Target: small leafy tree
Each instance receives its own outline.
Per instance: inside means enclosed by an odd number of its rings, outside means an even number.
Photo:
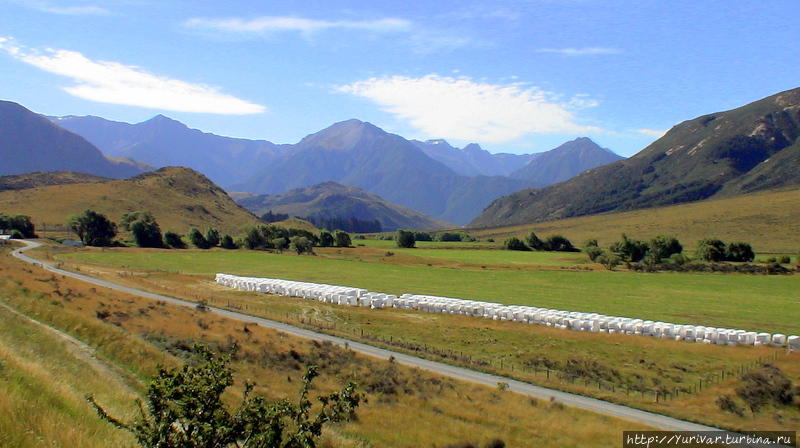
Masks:
[[[545,250],[545,243],[532,231],[527,238],[527,245],[533,250],[540,251]]]
[[[622,262],[621,258],[616,254],[603,251],[603,253],[596,258],[597,262],[601,263],[607,269],[613,271],[615,267],[619,266]]]
[[[229,250],[238,248],[238,246],[234,240],[229,234],[226,234],[222,237],[220,245],[223,249],[229,249]]]
[[[196,228],[192,228],[190,231],[188,236],[191,243],[196,247],[200,249],[209,249],[210,247],[206,239],[202,233]]]
[[[147,211],[134,211],[123,214],[120,220],[119,225],[123,230],[128,231],[132,231],[132,226],[134,222],[139,221],[143,221],[148,223],[157,222],[151,212]]]
[[[705,261],[715,262],[724,260],[726,256],[726,248],[725,243],[717,239],[703,239],[698,244],[696,255],[699,258]]]
[[[743,262],[750,262],[754,260],[755,254],[750,244],[745,242],[732,242],[727,245],[725,257],[728,261]]]
[[[349,420],[360,403],[361,396],[356,393],[354,384],[350,383],[337,392],[317,397],[321,405],[315,416],[311,414],[312,402],[308,397],[312,382],[318,375],[316,367],[310,366],[304,375],[298,401],[295,405],[287,400],[270,401],[263,397],[253,395],[254,384],[246,383],[242,400],[236,409],[229,409],[222,399],[223,392],[233,384],[233,370],[229,367],[230,355],[216,356],[206,349],[196,348],[203,360],[197,365],[186,364],[183,368],[167,370],[162,368],[148,386],[146,407],[139,400],[139,415],[131,422],[124,422],[112,416],[89,395],[87,399],[102,418],[117,427],[130,432],[142,447],[173,448],[314,448],[325,424]]]
[[[335,242],[334,239],[333,235],[330,231],[326,230],[322,230],[319,235],[320,245],[322,247],[329,247],[333,246]]]
[[[337,247],[350,247],[352,243],[349,233],[339,230],[335,230],[334,235],[335,243]]]
[[[418,231],[414,231],[414,235],[415,241],[433,241],[433,236],[428,232]]]
[[[255,250],[259,249],[263,249],[266,243],[266,239],[262,233],[259,229],[254,227],[249,230],[244,238],[244,242],[247,249]]]
[[[604,253],[603,249],[602,249],[595,245],[596,246],[587,246],[585,250],[586,253],[588,257],[592,262],[597,261],[597,258]]]
[[[104,215],[96,212],[88,208],[82,213],[69,218],[68,225],[72,231],[76,233],[83,243],[88,246],[110,246],[117,233],[117,229],[116,224],[111,221]]]
[[[611,247],[611,251],[620,257],[623,261],[630,262],[637,262],[643,259],[648,250],[648,246],[645,242],[628,238],[623,232],[621,240],[614,243]]]
[[[166,247],[177,249],[186,249],[186,243],[182,240],[181,235],[171,231],[167,231],[164,235],[164,242]]]
[[[31,238],[35,237],[35,228],[29,215],[19,215],[11,216],[0,213],[0,234],[5,233],[11,234],[15,229],[23,238]]]
[[[505,240],[502,247],[506,250],[525,251],[529,251],[530,249],[523,241],[516,237],[512,237]]]
[[[572,244],[568,239],[560,235],[554,235],[549,237],[545,240],[544,245],[545,250],[550,251],[572,252],[576,252],[578,251]]]
[[[673,237],[665,235],[659,235],[650,240],[649,245],[649,252],[652,258],[659,261],[662,259],[671,257],[674,254],[682,253],[683,247],[677,239]]]
[[[138,220],[129,225],[130,230],[138,247],[143,247],[156,248],[163,247],[163,239],[159,225],[154,221],[156,220],[150,221]]]
[[[290,244],[288,239],[283,237],[279,237],[281,238],[275,238],[270,241],[271,244],[274,249],[280,252],[281,252],[289,248]]]
[[[405,248],[414,248],[416,243],[414,232],[407,230],[398,230],[396,234],[396,243],[398,247]]]
[[[216,247],[220,245],[220,234],[218,230],[212,227],[208,229],[205,236],[206,242],[209,247]]]
[[[310,240],[304,236],[296,236],[291,238],[290,243],[290,248],[294,251],[299,255],[304,253],[313,254],[313,246]]]

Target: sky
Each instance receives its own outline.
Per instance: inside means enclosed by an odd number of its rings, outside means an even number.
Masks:
[[[35,112],[51,115],[94,115],[117,121],[141,122],[161,113],[201,130],[229,136],[293,143],[338,121],[357,118],[403,136],[420,140],[442,138],[459,147],[474,141],[492,152],[530,153],[544,151],[583,135],[622,155],[632,156],[680,121],[736,107],[800,85],[800,0],[691,0],[636,0],[352,1],[63,0],[0,0],[0,99],[18,102]]]

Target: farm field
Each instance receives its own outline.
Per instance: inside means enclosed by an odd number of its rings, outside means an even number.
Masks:
[[[531,442],[544,447],[577,446],[610,446],[617,443],[622,430],[647,428],[541,400],[532,400],[503,390],[463,383],[368,357],[325,344],[314,343],[255,326],[244,327],[242,323],[203,312],[108,291],[29,267],[2,252],[0,266],[7,275],[0,279],[1,302],[87,343],[98,353],[98,358],[134,381],[145,380],[155,372],[156,364],[179,366],[189,355],[187,348],[197,341],[218,349],[229,349],[234,342],[242,348],[235,358],[236,386],[226,394],[231,404],[240,398],[244,379],[257,379],[256,392],[271,398],[294,398],[306,363],[319,365],[322,375],[315,383],[313,394],[329,392],[350,379],[357,380],[365,397],[356,421],[331,426],[324,432],[320,448],[343,448],[444,446],[468,441],[483,444],[494,438],[502,438],[508,446],[525,446]],[[15,399],[2,402],[7,411],[0,416],[1,437],[22,437],[7,441],[26,446],[28,440],[39,440],[57,446],[107,446],[110,439],[119,447],[133,446],[131,441],[95,416],[83,398],[84,393],[95,393],[99,402],[119,415],[130,416],[131,399],[142,392],[141,386],[132,386],[128,392],[112,394],[115,380],[98,371],[90,380],[79,381],[88,368],[57,343],[41,344],[48,336],[41,330],[4,312],[0,314],[2,374],[0,378],[0,393]],[[22,383],[31,384],[32,369],[51,375],[35,396],[19,388]],[[80,429],[69,432],[52,430],[35,423],[54,416],[55,428],[68,426]],[[33,367],[17,360],[24,356],[39,363]],[[8,418],[25,413],[25,418]]]
[[[734,428],[776,428],[800,423],[800,412],[777,410],[784,422],[776,425],[772,416],[759,415],[755,422],[719,410],[714,401],[723,393],[731,393],[738,384],[738,374],[762,360],[776,364],[796,381],[800,380],[800,358],[772,348],[724,347],[639,337],[573,332],[534,325],[392,309],[376,311],[325,304],[307,300],[233,291],[217,286],[211,274],[227,264],[227,272],[290,278],[312,281],[346,276],[352,283],[372,275],[369,271],[344,272],[345,267],[379,264],[318,257],[270,254],[258,252],[194,252],[140,251],[126,250],[85,251],[75,254],[49,252],[72,269],[151,290],[192,300],[204,300],[215,306],[240,310],[255,315],[325,330],[332,333],[411,353],[505,375],[547,386],[597,397],[708,424]],[[403,265],[384,265],[385,272],[398,271],[394,274],[408,284],[421,285],[441,272],[522,273],[529,279],[539,274],[581,275],[566,283],[582,282],[585,275],[608,275],[636,279],[640,274],[623,272],[510,269],[459,271],[449,268],[425,266],[422,271],[434,273],[424,278],[413,278],[420,273]],[[720,295],[718,307],[720,319],[733,319],[738,312]],[[769,279],[760,277],[690,274],[688,278],[711,279]],[[193,257],[193,269],[181,269],[174,257]],[[768,325],[779,314],[762,312],[753,322],[760,321]],[[794,329],[797,314],[790,314],[781,327]],[[671,394],[667,403],[655,401],[654,391]],[[784,308],[791,305],[793,297],[788,291],[780,302]],[[685,310],[667,312],[673,319],[687,315]],[[498,292],[504,285],[498,284],[491,289],[484,284],[488,291]],[[692,284],[688,282],[682,286],[690,293]],[[663,310],[669,310],[670,303],[662,303]],[[460,280],[451,280],[450,286],[457,286]],[[650,274],[646,278],[658,278],[661,274]],[[674,274],[673,283],[684,274]],[[600,304],[603,300],[595,298],[591,303]],[[764,284],[755,284],[754,288],[765,288]],[[691,308],[691,300],[682,305]],[[665,287],[663,282],[652,287]]]
[[[476,251],[443,250],[440,258],[412,255],[404,258],[405,251],[389,258],[382,252],[365,248],[319,250],[319,256],[299,256],[250,251],[229,252],[217,250],[208,252],[120,249],[88,250],[58,255],[61,261],[106,265],[124,269],[135,268],[211,276],[218,272],[353,286],[394,294],[408,293],[426,294],[577,311],[592,312],[638,318],[792,334],[800,333],[798,314],[785,311],[799,302],[800,279],[797,275],[773,276],[733,274],[651,273],[612,272],[580,266],[557,266],[564,254],[514,253],[503,251],[481,251],[489,261],[483,265],[447,261],[448,257],[480,258]],[[493,270],[491,263],[509,259],[518,262],[527,256],[533,260],[530,266],[501,266]],[[536,258],[551,259],[554,266],[536,267]]]
[[[466,229],[470,234],[482,239],[491,237],[500,241],[506,237],[515,235],[520,236],[535,231],[540,237],[555,234],[562,234],[578,245],[591,238],[598,239],[600,245],[604,247],[619,239],[621,233],[625,233],[634,238],[647,239],[660,234],[672,235],[679,239],[687,250],[693,250],[699,240],[712,237],[730,241],[748,241],[757,252],[797,254],[800,249],[800,227],[796,226],[800,219],[800,189],[794,188],[773,190],[722,199],[707,200],[691,203],[623,212],[609,213],[515,226],[480,229]]]

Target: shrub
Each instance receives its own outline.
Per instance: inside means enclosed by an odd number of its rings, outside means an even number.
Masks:
[[[462,234],[458,233],[448,232],[443,232],[436,235],[437,241],[446,242],[458,242],[462,241]]]
[[[206,239],[200,231],[193,227],[190,231],[188,236],[191,243],[196,247],[200,249],[209,249],[210,247]]]
[[[697,257],[705,261],[717,262],[725,260],[726,254],[726,248],[725,243],[717,239],[704,239],[699,242],[696,253]]]
[[[184,249],[187,247],[185,243],[182,239],[180,235],[176,233],[171,231],[167,231],[164,235],[164,245],[167,247],[177,249]]]
[[[319,235],[320,246],[323,247],[330,247],[334,245],[334,238],[330,231],[326,230],[322,230]]]
[[[743,409],[739,406],[731,396],[727,395],[722,395],[717,398],[716,403],[719,408],[724,411],[733,413],[743,418],[744,414]]]
[[[68,223],[70,229],[76,233],[84,244],[88,246],[110,246],[117,233],[117,229],[116,224],[111,221],[104,215],[96,212],[90,209],[86,209],[82,214],[71,217]]]
[[[486,238],[488,239],[485,241],[490,242],[492,243],[495,242],[495,239],[493,238]]]
[[[596,239],[589,239],[584,243],[584,247],[599,247],[598,240]]]
[[[299,255],[304,253],[313,254],[313,246],[311,242],[307,237],[303,236],[295,236],[290,239],[290,248],[294,251]]]
[[[597,262],[601,263],[604,266],[609,270],[614,270],[615,267],[619,266],[622,262],[621,258],[617,255],[613,253],[604,252],[597,257]]]
[[[163,239],[160,228],[154,219],[153,221],[138,220],[130,224],[129,227],[134,238],[135,242],[138,247],[151,248],[158,248],[163,247]]]
[[[599,256],[603,254],[603,250],[597,246],[587,246],[585,250],[586,253],[588,257],[592,262],[596,261]]]
[[[791,381],[779,368],[766,364],[759,369],[745,373],[742,377],[745,383],[742,387],[736,389],[736,393],[747,405],[754,415],[761,408],[767,405],[784,405],[791,404],[794,400],[795,390]]]
[[[229,250],[238,248],[238,246],[231,236],[228,234],[226,234],[222,237],[220,245],[223,249],[229,249]]]
[[[659,235],[650,240],[649,245],[649,251],[654,259],[660,260],[664,258],[668,258],[675,254],[679,254],[683,252],[683,247],[677,239],[673,237],[665,235]]]
[[[767,263],[777,263],[777,258],[773,256],[774,257],[768,257],[766,260]]]
[[[791,257],[789,256],[781,256],[779,260],[780,263],[783,264],[790,264],[791,262]]]
[[[637,262],[642,260],[648,251],[648,246],[645,242],[628,238],[626,234],[622,234],[622,240],[615,242],[611,247],[611,251],[620,257],[623,261],[630,262]]]
[[[690,262],[690,258],[681,253],[675,253],[670,256],[669,259],[670,262],[680,266],[684,265]]]
[[[397,246],[403,248],[411,248],[415,247],[415,236],[413,231],[403,230],[398,230],[396,233]]]
[[[206,233],[205,237],[207,245],[210,247],[214,247],[219,246],[220,242],[220,234],[218,230],[214,228],[209,228]]]
[[[352,243],[350,236],[347,232],[339,230],[335,230],[334,235],[335,245],[338,247],[351,247]]]
[[[10,233],[10,239],[24,239],[25,237],[23,233],[21,231],[17,229],[13,229]]]
[[[728,261],[743,262],[749,262],[754,260],[755,255],[750,244],[745,242],[732,242],[728,244],[726,251],[726,258]]]
[[[244,239],[244,246],[249,249],[254,250],[260,249],[264,250],[267,242],[261,231],[257,228],[251,228],[247,233]]]
[[[505,240],[502,247],[506,250],[525,251],[529,251],[530,249],[523,241],[516,237],[512,237]]]
[[[270,241],[270,245],[279,252],[287,249],[290,247],[290,243],[289,239],[282,237],[278,238],[275,238]]]
[[[421,231],[414,231],[414,235],[415,241],[433,241],[433,237],[430,233]]]
[[[578,251],[572,244],[568,239],[560,235],[554,235],[547,238],[544,242],[544,246],[545,250],[550,251],[572,252],[576,252]]]
[[[541,251],[542,250],[546,250],[544,242],[540,239],[538,237],[533,231],[527,236],[527,245],[533,250]]]

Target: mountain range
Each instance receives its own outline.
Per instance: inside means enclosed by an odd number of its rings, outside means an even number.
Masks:
[[[147,168],[130,160],[108,158],[98,149],[82,137],[53,124],[46,118],[14,102],[0,101],[0,156],[3,160],[0,164],[0,175],[20,174],[38,171],[58,171],[62,170],[73,171],[112,178],[125,178],[139,174]]]
[[[525,165],[510,173],[510,177],[528,181],[538,186],[545,186],[565,181],[588,169],[615,162],[624,158],[607,149],[601,147],[587,137],[581,137],[563,144],[551,150],[538,154]]]
[[[260,216],[269,211],[294,216],[321,218],[325,219],[341,217],[346,218],[354,218],[364,221],[379,221],[384,231],[392,231],[399,228],[410,229],[432,229],[453,227],[453,224],[432,218],[419,212],[388,202],[376,195],[355,187],[330,181],[308,187],[294,189],[280,194],[254,196],[238,200],[239,204]]]
[[[539,154],[527,154],[491,153],[485,150],[475,143],[469,144],[462,148],[453,147],[444,139],[435,139],[423,142],[415,140],[410,141],[431,158],[440,162],[458,174],[465,176],[508,176],[513,172],[523,167]]]
[[[741,194],[780,187],[800,184],[800,88],[776,94],[733,110],[705,115],[676,125],[662,137],[631,158],[588,170],[567,181],[541,189],[526,189],[496,200],[469,224],[476,227],[490,227],[535,222],[614,211],[637,209]]]

